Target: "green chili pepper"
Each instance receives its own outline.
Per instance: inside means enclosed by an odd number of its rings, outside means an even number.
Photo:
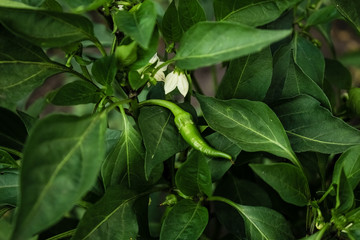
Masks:
[[[155,99],[150,99],[152,100],[147,100],[140,103],[139,102],[139,106],[146,105],[157,105],[169,109],[173,114],[175,118],[174,119],[175,124],[179,130],[180,134],[187,143],[195,149],[209,156],[217,157],[221,157],[227,159],[232,160],[232,157],[228,154],[217,150],[208,145],[208,144],[202,137],[199,131],[193,121],[191,114],[185,111],[174,103],[165,100]]]

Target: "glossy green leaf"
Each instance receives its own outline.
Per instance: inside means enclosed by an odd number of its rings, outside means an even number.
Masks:
[[[193,202],[194,201],[184,199],[178,202],[170,211],[167,215],[162,224],[160,236],[160,240],[179,240],[198,239],[204,230],[208,222],[208,211],[205,207],[201,206],[201,202],[197,203]]]
[[[19,150],[17,151],[22,151],[25,140],[27,136],[27,130],[24,124],[18,115],[11,111],[5,108],[0,107],[0,146],[6,147],[12,149]]]
[[[206,159],[210,169],[212,182],[215,182],[221,179],[223,176],[230,168],[233,164],[231,161],[220,158],[211,157],[204,155],[199,151],[192,151],[187,158],[194,157],[192,158],[201,157],[200,155]],[[230,154],[235,160],[241,151],[240,147],[234,143],[224,136],[217,132],[215,132],[205,138],[208,143],[216,149]]]
[[[61,0],[58,2],[64,2],[70,7],[72,11],[77,12],[84,12],[97,9],[98,8],[108,2],[107,0]]]
[[[94,62],[91,71],[96,81],[101,84],[105,86],[110,86],[113,81],[114,81],[116,73],[117,73],[117,69],[115,57],[116,56],[112,55],[110,56],[106,56],[99,59]]]
[[[50,97],[50,101],[52,104],[64,106],[68,106],[80,104],[92,103],[96,103],[100,101],[101,95],[98,87],[88,82],[82,80],[78,80],[67,84],[63,86],[58,90],[54,94],[54,95]]]
[[[166,11],[163,17],[162,24],[162,32],[165,39],[170,42],[176,42],[180,40],[183,34],[183,31],[182,27],[180,23],[178,11],[175,4],[175,0],[173,0],[166,10]]]
[[[91,116],[79,117],[63,115],[52,115],[37,122],[37,124],[33,127],[32,132],[25,145],[23,162],[20,183],[21,196],[16,225],[12,236],[12,240],[21,240],[29,238],[34,234],[47,228],[58,221],[94,184],[100,168],[101,163],[104,157],[104,137],[106,125],[106,115],[101,114]]]
[[[348,150],[344,152],[336,162],[333,173],[333,181],[339,178],[340,173],[342,168],[346,176],[348,182],[352,189],[356,188],[360,181],[360,147],[359,145],[348,149]]]
[[[359,104],[360,100],[360,88],[351,88],[349,92],[348,93],[349,98],[346,103],[346,106],[349,108],[350,112],[359,116],[360,114],[360,108]]]
[[[217,185],[214,195],[225,197],[234,202],[240,204],[254,206],[260,206],[271,207],[272,204],[269,195],[261,188],[256,184],[247,180],[239,179],[232,174],[228,173],[221,180]],[[232,233],[237,236],[244,236],[245,233],[244,228],[244,222],[242,217],[230,206],[224,203],[220,202],[215,202],[215,212],[221,224],[222,224]]]
[[[10,170],[0,170],[0,206],[3,205],[9,205],[16,206],[19,193],[19,176],[18,171]]]
[[[0,35],[1,33],[0,43],[0,105],[12,109],[14,109],[18,101],[27,97],[30,92],[42,84],[44,80],[50,76],[61,72],[68,71],[67,68],[50,60],[41,49],[32,45],[27,42],[12,35],[8,32],[0,28]]]
[[[296,34],[292,42],[293,56],[295,62],[300,69],[309,77],[316,83],[321,87],[323,86],[324,73],[325,65],[324,57],[320,49],[312,43],[305,38],[301,37]]]
[[[124,240],[133,239],[137,239],[138,229],[139,229],[135,213],[133,209],[134,201],[144,194],[137,194],[122,187],[118,186],[114,186],[109,188],[108,188],[104,196],[95,204],[88,209],[81,220],[73,237],[72,240],[78,240],[87,239],[91,240],[98,239],[96,240],[108,239],[111,235],[111,239]]]
[[[155,5],[152,1],[148,0],[142,3],[139,9],[133,12],[123,11],[118,11],[114,16],[114,20],[119,30],[124,32],[124,33],[132,38],[137,42],[144,48],[147,49],[149,45],[155,25],[157,15]]]
[[[121,45],[116,48],[115,54],[116,60],[120,66],[121,67],[128,66],[134,63],[137,59],[137,49],[138,47],[136,42],[134,41],[127,45]]]
[[[248,239],[255,240],[274,240],[281,239],[283,240],[294,239],[289,224],[283,216],[277,212],[269,208],[264,207],[248,206],[237,204],[228,199],[221,197],[212,197],[211,200],[221,201],[228,204],[237,210],[239,214],[243,217],[245,224],[246,235]]]
[[[355,0],[335,0],[336,6],[339,12],[349,21],[356,27],[359,32],[360,32],[360,2]]]
[[[286,163],[274,163],[272,164],[250,164],[250,166],[255,173],[268,184],[277,191],[283,200],[291,204],[298,206],[306,206],[309,202],[311,196],[308,182],[306,178],[299,168],[293,165]]]
[[[59,47],[68,45],[72,43],[84,40],[88,40],[97,41],[93,35],[93,25],[88,19],[80,15],[67,13],[34,9],[23,9],[8,7],[0,3],[0,22],[13,33],[41,47]]]
[[[253,28],[235,23],[223,22],[201,22],[196,24],[185,33],[180,41],[180,46],[174,59],[177,66],[183,69],[194,69],[229,60],[257,52],[274,42],[278,41],[287,36],[292,32],[289,30],[262,30]],[[216,38],[216,42],[212,41]]]
[[[207,20],[206,19],[205,13],[202,7],[199,3],[198,0],[180,0],[178,6],[178,14],[180,25],[181,25],[184,32],[186,32],[190,27],[199,22]]]
[[[176,173],[175,180],[176,185],[180,190],[183,193],[188,196],[195,196],[200,193],[204,193],[208,196],[212,196],[212,185],[211,174],[210,169],[204,156],[200,155],[200,156],[193,157],[189,156],[186,162],[182,164]]]
[[[260,26],[273,21],[280,17],[283,12],[287,9],[294,6],[301,0],[236,0],[214,0],[214,6],[216,18],[218,20],[236,22],[238,22],[252,26]]]
[[[325,59],[325,77],[326,81],[330,82],[332,86],[333,86],[339,89],[349,90],[351,88],[352,84],[352,77],[350,71],[340,62],[336,60],[330,59]]]
[[[130,122],[127,118],[123,117],[123,130],[120,136],[116,141],[115,145],[107,154],[102,167],[102,171],[101,171],[104,184],[107,187],[118,184],[122,183],[126,183],[127,187],[135,188],[140,186],[146,182],[145,178],[144,169],[144,148],[142,142],[142,138],[139,132],[132,126]]]
[[[12,168],[19,168],[19,166],[9,153],[5,151],[0,149],[0,168],[4,167],[7,168],[7,167]]]
[[[134,63],[130,66],[131,70],[137,70],[145,66],[149,63],[149,61],[154,55],[157,51],[159,39],[159,33],[156,27],[151,38],[149,45],[147,49],[142,48],[138,46],[137,51],[137,59],[135,63]]]
[[[330,22],[340,17],[340,16],[335,6],[333,5],[328,5],[330,6],[326,6],[312,13],[307,20],[306,25],[307,27],[316,25]]]
[[[337,213],[344,213],[351,209],[353,207],[355,198],[354,197],[353,189],[352,188],[348,181],[343,169],[340,169],[340,172],[336,178],[333,178],[333,182],[332,183],[336,185],[336,204],[335,209]]]
[[[330,109],[331,107],[330,103],[325,94],[318,84],[302,71],[298,64],[295,63],[294,57],[296,47],[292,46],[293,43],[290,44],[279,49],[276,53],[274,57],[274,74],[272,80],[271,85],[266,97],[266,100],[270,102],[274,102],[284,98],[288,98],[296,96],[302,94],[306,94],[311,96],[315,98],[320,101],[322,105]]]
[[[141,131],[146,151],[145,156],[145,166],[146,176],[150,176],[151,172],[155,167],[175,154],[185,149],[187,145],[179,133],[179,132],[174,123],[174,118],[170,111],[164,108],[156,106],[152,106],[150,107],[145,107],[141,108],[139,118],[139,127]]]
[[[314,151],[324,153],[339,153],[348,149],[349,147],[360,144],[360,131],[352,127],[340,119],[333,116],[330,111],[321,106],[317,100],[307,95],[300,95],[300,96],[287,100],[273,108],[283,125],[289,137],[293,149],[297,152]]]
[[[238,145],[244,150],[249,152],[264,151],[271,153],[277,156],[287,158],[295,164],[300,165],[293,151],[292,150],[284,129],[281,123],[273,111],[265,104],[261,102],[250,101],[245,99],[219,100],[214,98],[197,95],[205,119],[211,128],[227,137]]]
[[[260,101],[263,100],[270,85],[273,72],[272,56],[271,53],[270,48],[265,48],[262,52],[256,53],[237,59],[231,61],[218,89],[216,97],[222,99],[241,98]]]

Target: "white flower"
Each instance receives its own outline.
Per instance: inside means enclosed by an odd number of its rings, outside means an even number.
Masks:
[[[158,81],[165,81],[165,72],[167,68],[167,65],[166,65],[162,67],[155,73],[154,78]],[[161,61],[156,52],[153,57],[149,60],[149,64],[151,65],[155,63],[156,63],[155,68],[155,69],[159,66],[165,62],[163,62]],[[137,72],[141,73],[148,67],[143,67],[137,70],[139,71]]]
[[[181,72],[174,70],[174,71],[168,74],[165,79],[165,85],[164,87],[165,91],[165,95],[166,94],[172,91],[177,87],[180,93],[185,97],[189,89],[189,84],[186,75],[182,72]]]
[[[165,72],[167,68],[167,65],[166,65],[161,68],[155,73],[154,78],[158,81],[165,81]],[[155,54],[149,61],[150,64],[154,64],[156,61],[156,64],[155,69],[159,66],[165,62],[160,61],[160,60],[156,53]]]
[[[119,11],[124,10],[124,5],[123,4],[119,4],[118,7],[118,9],[121,10]]]

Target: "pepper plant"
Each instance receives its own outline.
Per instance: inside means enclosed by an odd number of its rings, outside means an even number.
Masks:
[[[251,240],[324,239],[360,239],[360,133],[358,125],[360,93],[348,69],[352,58],[342,58],[336,51],[331,33],[333,20],[344,22],[355,31],[360,32],[360,2],[356,0],[143,0],[0,0],[0,240],[55,239],[163,239],[247,239]],[[214,83],[207,87],[197,69],[208,67],[213,73]],[[34,100],[35,92],[45,81],[59,86]],[[226,71],[217,82],[216,71],[220,68]],[[55,106],[65,106],[65,112],[60,113]],[[325,57],[320,47],[330,53]],[[210,89],[214,95],[203,94]]]

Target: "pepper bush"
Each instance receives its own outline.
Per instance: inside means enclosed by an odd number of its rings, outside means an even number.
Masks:
[[[113,240],[146,239],[223,239],[276,240],[299,239],[360,239],[360,134],[357,123],[360,112],[360,91],[352,81],[348,66],[356,62],[337,53],[331,35],[333,20],[339,21],[360,32],[360,1],[356,0],[143,0],[0,0],[0,240],[55,239],[109,239]],[[213,85],[205,86],[197,70],[207,66],[213,73]],[[46,81],[58,87],[33,101],[38,88]],[[216,71],[220,68],[226,71],[218,82]],[[329,52],[325,58],[321,47]],[[212,96],[204,94],[211,88]]]

